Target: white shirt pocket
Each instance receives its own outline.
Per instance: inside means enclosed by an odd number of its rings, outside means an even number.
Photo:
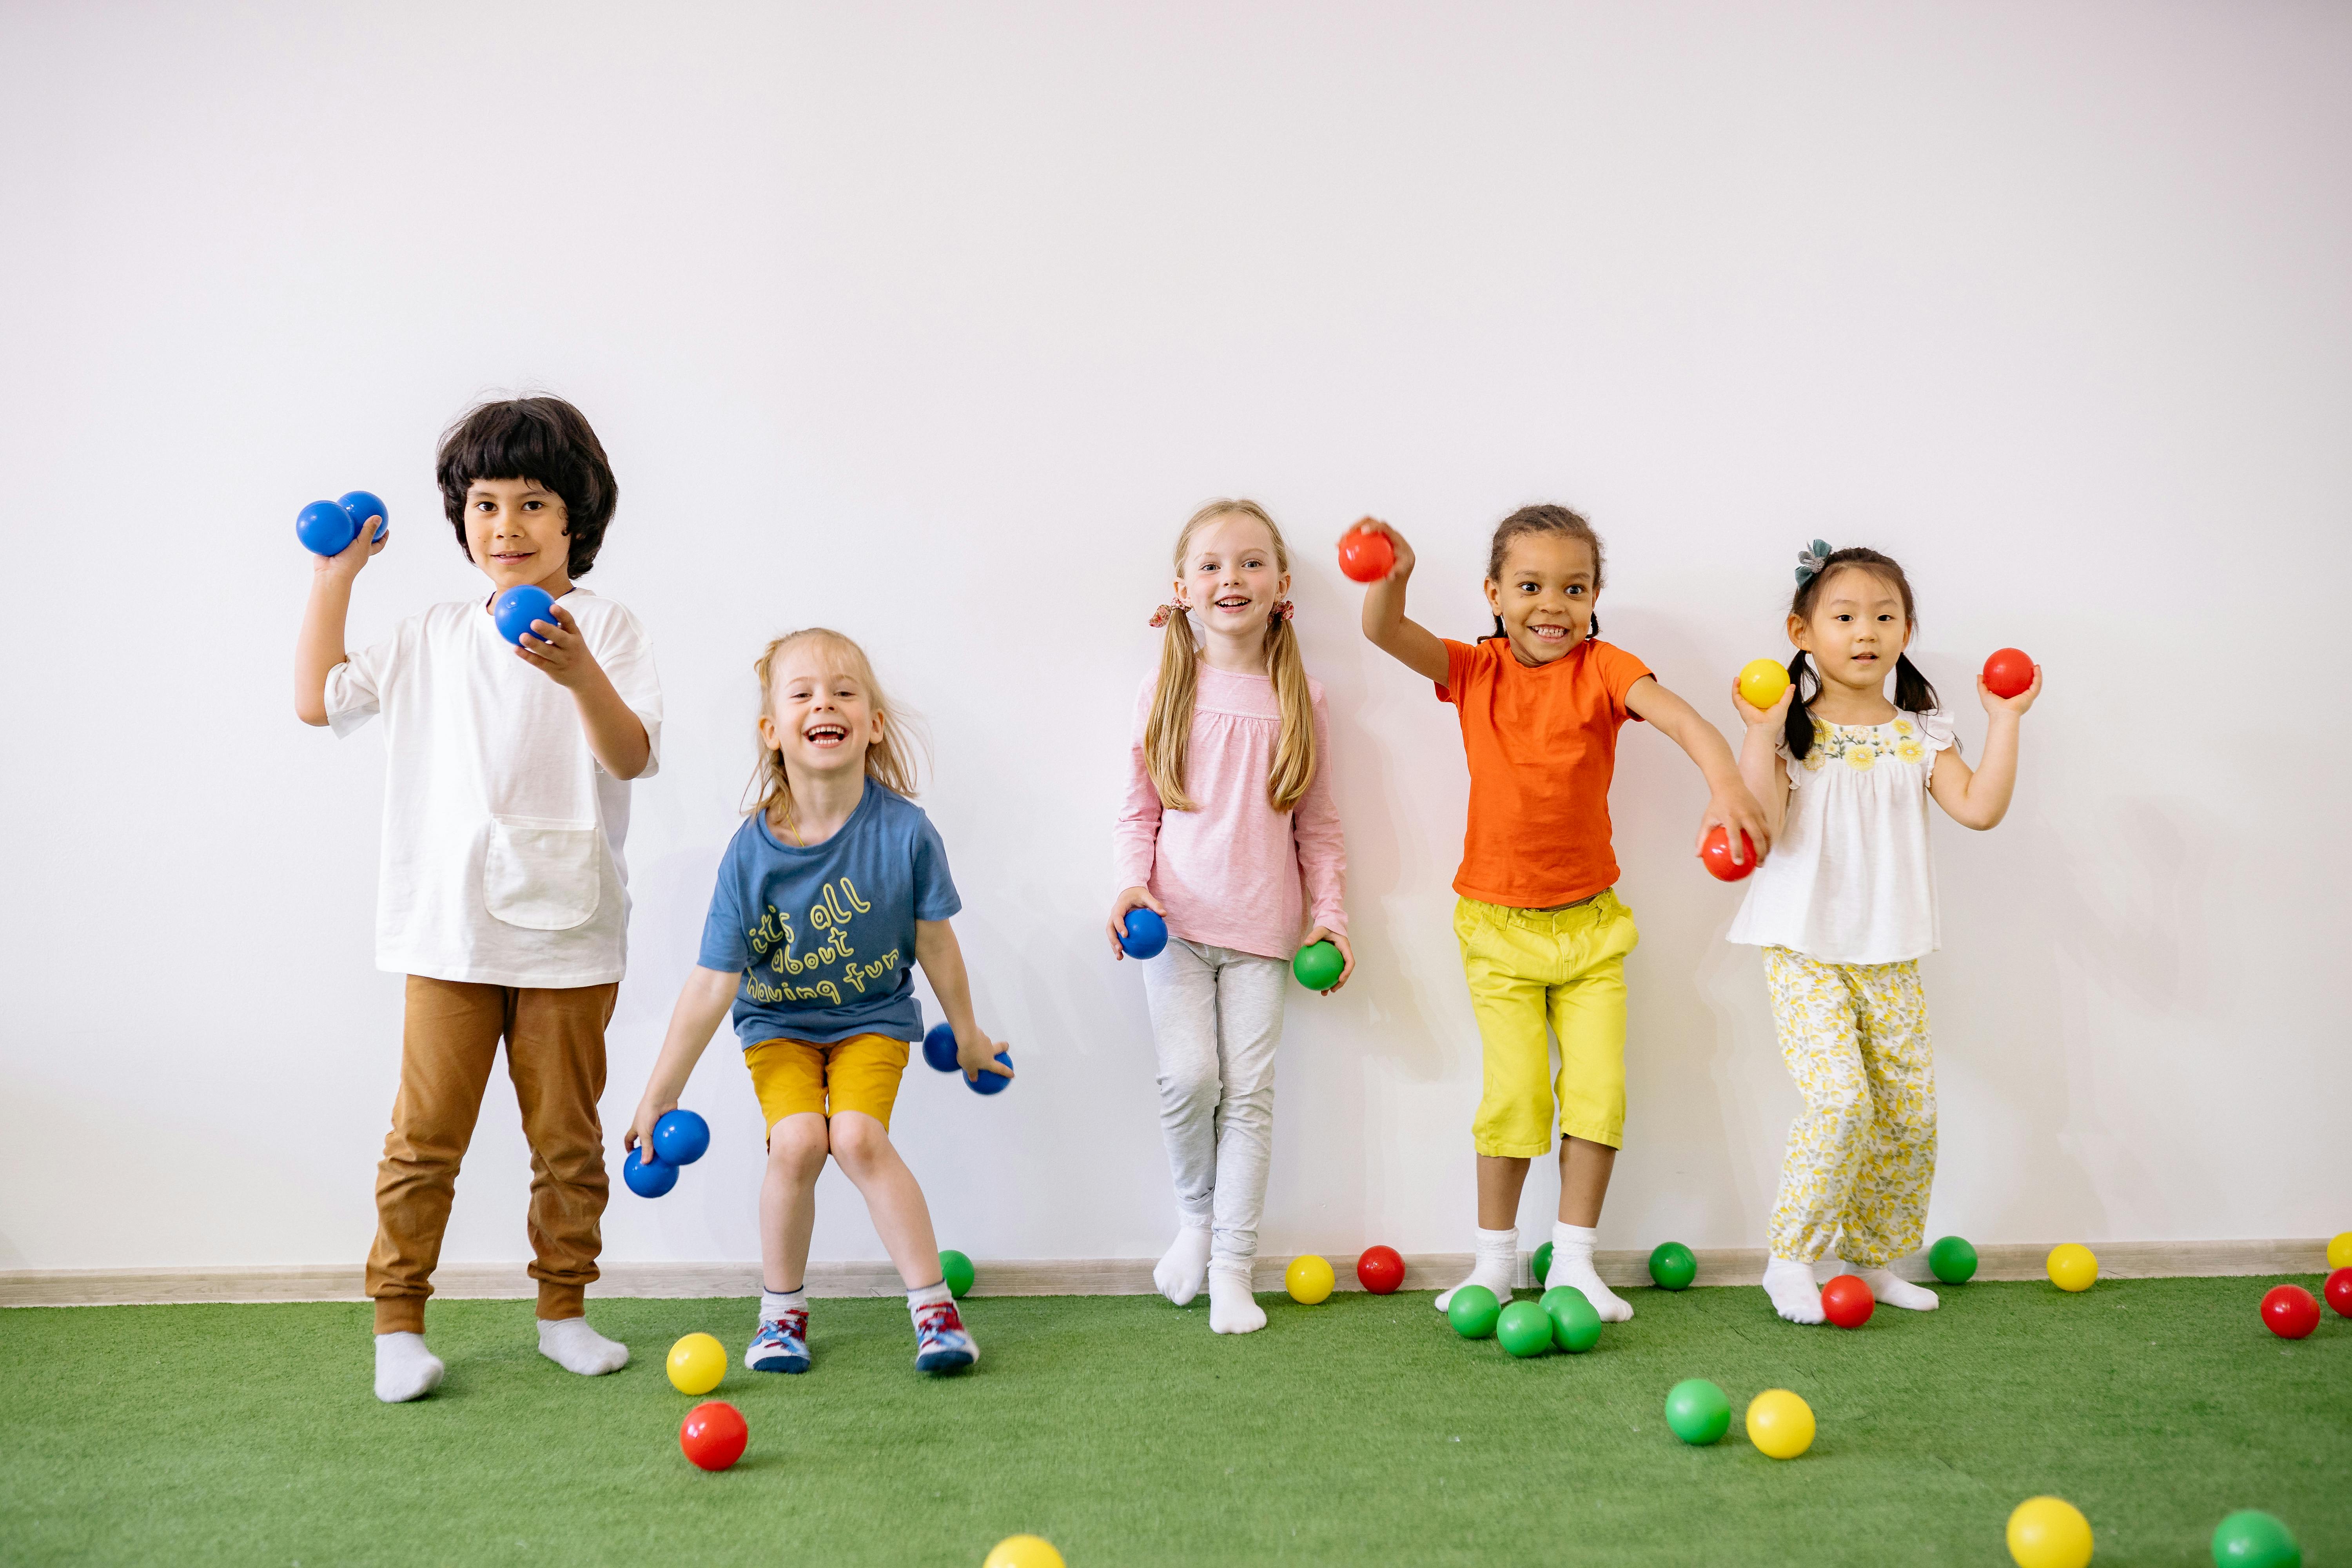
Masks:
[[[483,896],[488,911],[504,923],[530,930],[562,931],[580,926],[594,917],[600,902],[603,833],[594,824],[530,817],[493,816],[484,857]]]

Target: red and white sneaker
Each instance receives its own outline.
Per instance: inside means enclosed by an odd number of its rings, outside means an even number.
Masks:
[[[961,1370],[975,1363],[979,1355],[976,1343],[962,1323],[956,1304],[952,1300],[923,1306],[915,1314],[919,1343],[916,1369],[929,1373],[949,1373]]]

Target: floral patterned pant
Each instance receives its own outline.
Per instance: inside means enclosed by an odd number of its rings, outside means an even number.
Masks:
[[[1919,1248],[1934,1171],[1937,1131],[1932,1049],[1926,1003],[1916,961],[1872,965],[1828,963],[1785,948],[1765,947],[1763,955],[1780,1047],[1807,1106],[1791,1128],[1769,1231],[1772,1255],[1811,1263],[1836,1245],[1843,1259],[1864,1266],[1885,1266]]]

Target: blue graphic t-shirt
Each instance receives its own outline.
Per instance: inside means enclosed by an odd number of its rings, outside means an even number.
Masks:
[[[730,1017],[744,1048],[778,1037],[829,1045],[864,1033],[912,1041],[923,1037],[921,1007],[911,988],[918,921],[947,921],[961,908],[940,837],[920,807],[869,779],[859,805],[838,832],[820,845],[803,847],[779,841],[760,812],[746,821],[730,842],[719,874],[697,962],[704,968],[743,974]]]

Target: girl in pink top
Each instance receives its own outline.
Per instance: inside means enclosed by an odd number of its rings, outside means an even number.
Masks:
[[[1344,845],[1324,765],[1329,752],[1323,690],[1306,675],[1291,626],[1286,548],[1270,515],[1250,500],[1215,500],[1192,515],[1176,542],[1174,601],[1152,618],[1167,627],[1159,670],[1138,696],[1128,795],[1115,836],[1118,893],[1107,929],[1117,958],[1128,912],[1140,906],[1161,915],[1171,934],[1166,950],[1143,963],[1158,1057],[1161,1117],[1178,1203],[1178,1237],[1154,1270],[1157,1288],[1181,1307],[1209,1284],[1213,1331],[1245,1334],[1266,1322],[1249,1288],[1268,1168],[1274,1073],[1291,954],[1302,942],[1332,942],[1345,961],[1335,992],[1353,971],[1343,911]]]

